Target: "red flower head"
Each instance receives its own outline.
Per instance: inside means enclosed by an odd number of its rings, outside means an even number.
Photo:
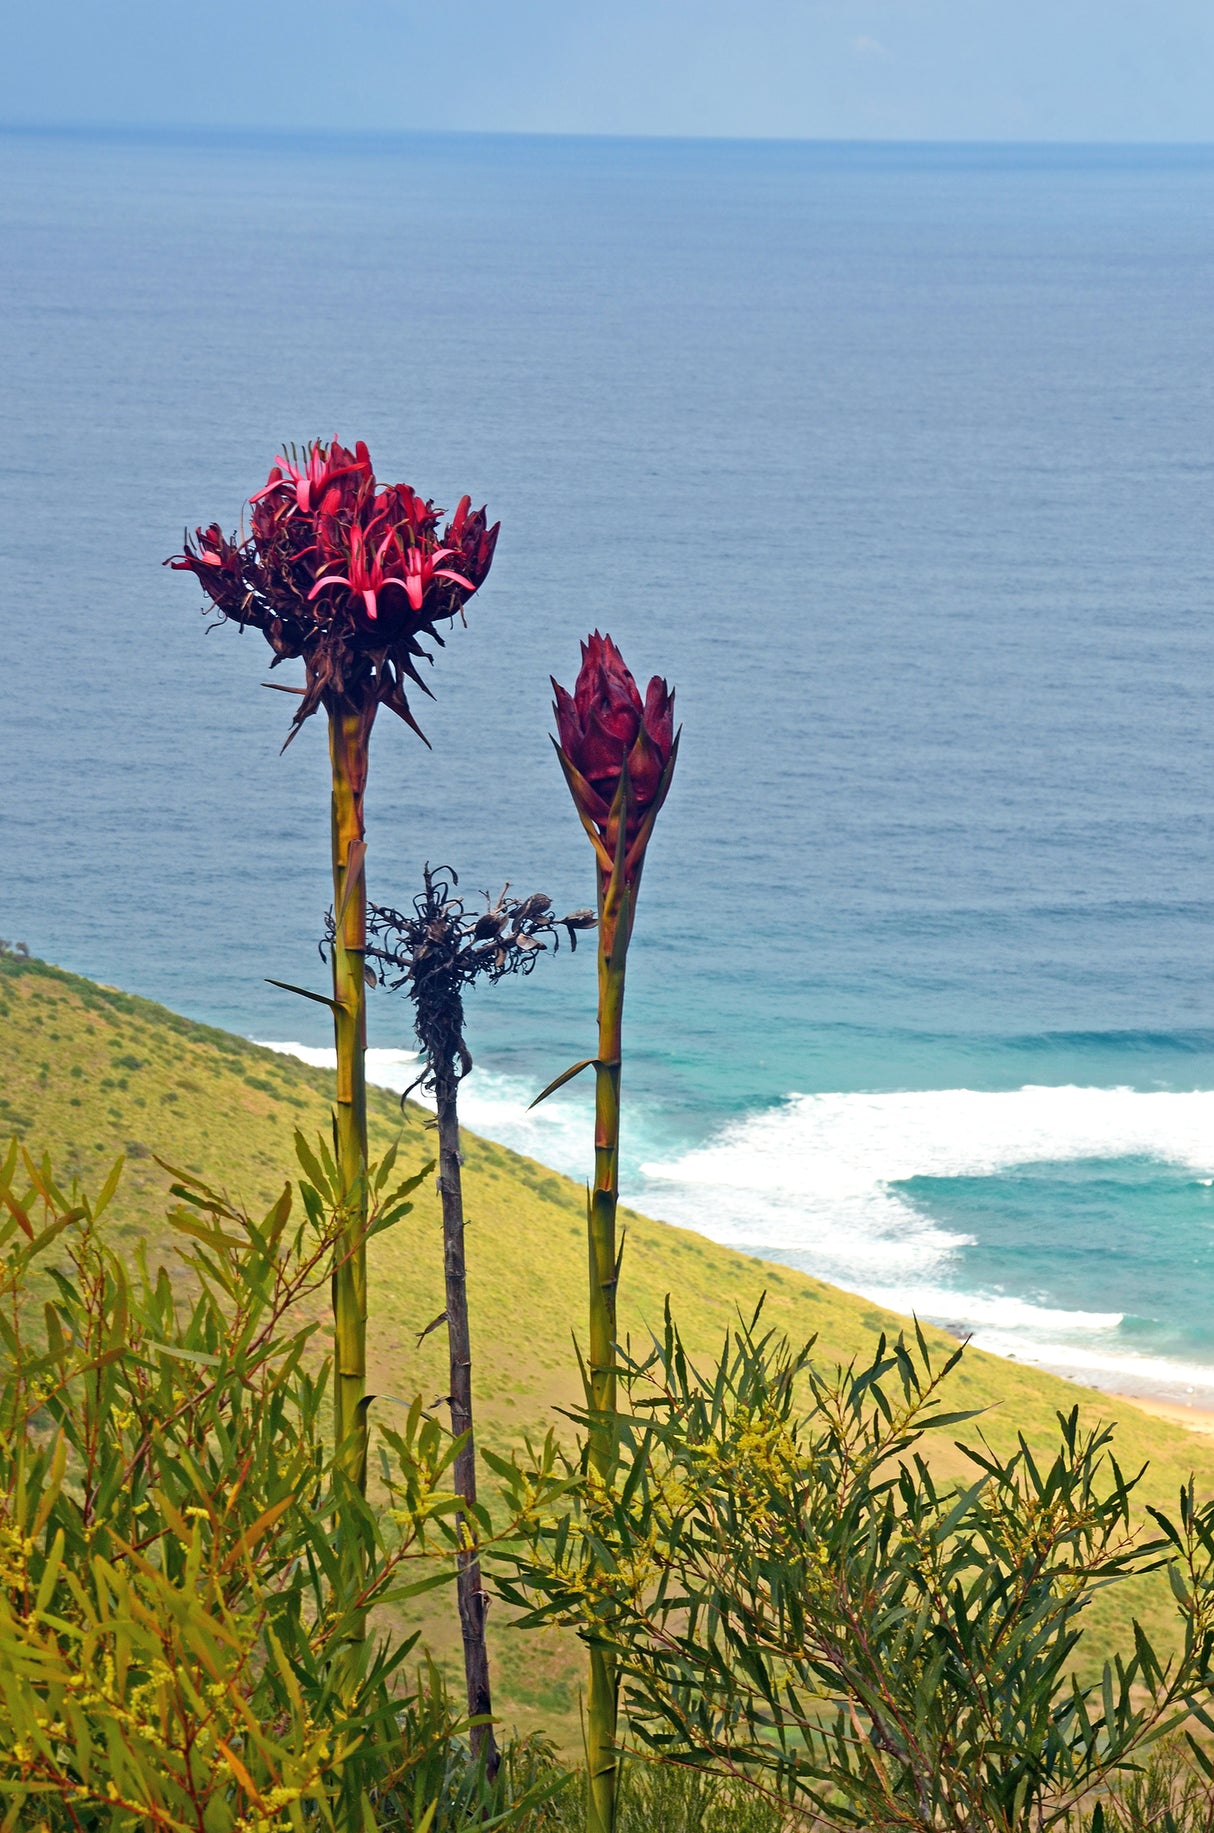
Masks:
[[[484,511],[470,516],[466,497],[442,540],[436,531],[442,512],[406,484],[377,486],[367,447],[360,441],[352,452],[335,441],[277,457],[265,485],[251,497],[251,533],[246,539],[225,540],[217,524],[196,533],[166,565],[193,572],[222,617],[261,629],[279,660],[302,656],[307,677],[291,733],[321,704],[355,703],[371,717],[379,704],[387,705],[417,730],[406,699],[406,679],[427,690],[416,669],[419,658],[429,658],[420,636],[442,643],[435,623],[455,616],[488,574],[498,529],[487,529]]]
[[[667,793],[678,749],[673,724],[674,695],[663,678],[652,677],[643,702],[637,684],[611,638],[595,632],[582,645],[583,661],[572,696],[553,679],[559,740],[557,750],[579,813],[596,846],[603,872],[611,874],[619,842],[619,818],[625,814],[625,879],[637,876],[654,821]]]

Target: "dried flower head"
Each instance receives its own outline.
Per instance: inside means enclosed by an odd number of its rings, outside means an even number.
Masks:
[[[407,990],[415,1006],[415,1028],[427,1065],[418,1081],[433,1087],[434,1076],[465,1075],[473,1064],[464,1039],[463,989],[482,977],[492,982],[513,974],[530,974],[551,940],[555,953],[562,928],[575,949],[577,931],[595,926],[595,912],[583,908],[558,919],[549,897],[540,892],[523,899],[511,897],[508,883],[495,900],[484,894],[484,909],[471,911],[458,893],[458,875],[448,868],[435,869],[424,867],[424,889],[413,901],[411,913],[373,904],[368,905],[366,960],[368,970],[382,986]],[[334,935],[332,912],[327,920],[327,940],[331,944]]]
[[[350,452],[335,440],[278,456],[264,486],[250,499],[250,533],[227,538],[217,523],[200,529],[166,565],[194,573],[223,619],[261,629],[274,652],[274,664],[297,656],[305,662],[306,680],[290,735],[321,705],[354,704],[370,718],[382,703],[419,731],[407,701],[406,680],[429,692],[417,669],[418,659],[431,659],[420,638],[442,643],[435,624],[458,615],[490,571],[498,530],[465,496],[440,534],[442,511],[404,484],[378,485],[363,441]]]

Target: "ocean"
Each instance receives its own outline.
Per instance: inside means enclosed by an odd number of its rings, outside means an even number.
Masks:
[[[458,869],[464,889],[546,889],[566,909],[593,898],[592,862],[551,754],[548,673],[571,684],[582,634],[609,629],[639,676],[668,675],[685,728],[677,779],[650,853],[630,968],[624,1186],[632,1205],[944,1323],[987,1347],[1115,1389],[1214,1404],[1214,952],[1211,483],[1214,380],[1214,149],[861,145],[496,138],[17,133],[0,135],[3,668],[0,931],[46,958],[267,1042],[324,1053],[324,1013],[268,986],[267,976],[323,987],[317,943],[327,902],[326,748],[319,721],[280,757],[289,703],[261,690],[269,655],[257,634],[207,629],[192,582],[160,568],[189,523],[236,520],[282,440],[367,438],[378,468],[451,506],[466,489],[504,524],[491,581],[439,653],[419,715],[433,749],[385,717],[375,733],[369,803],[371,895],[407,902],[426,859]],[[589,1164],[588,1091],[575,1086],[528,1116],[531,1094],[593,1044],[593,951],[583,948],[474,999],[466,1123],[578,1176]],[[372,1002],[373,1075],[394,1087],[411,1078],[409,1010],[381,993]]]

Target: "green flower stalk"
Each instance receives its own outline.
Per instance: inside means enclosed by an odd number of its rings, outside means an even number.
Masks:
[[[366,1386],[368,1166],[365,1082],[365,795],[371,730],[381,704],[419,731],[405,695],[408,681],[425,688],[417,669],[424,635],[441,644],[435,623],[456,616],[490,570],[497,533],[465,497],[440,536],[440,510],[405,485],[378,485],[365,444],[348,451],[335,441],[279,457],[250,504],[250,534],[225,538],[218,523],[197,531],[167,564],[194,573],[221,619],[261,630],[274,651],[274,663],[302,657],[306,685],[283,690],[300,697],[287,743],[321,706],[328,716],[332,773],[332,855],[335,922],[332,999],[310,993],[333,1012],[337,1060],[335,1139],[341,1228],[333,1259],[332,1298],[335,1333],[334,1438],[339,1467],[359,1493],[366,1489],[368,1435]],[[352,1612],[351,1645],[364,1640],[359,1613],[361,1554],[352,1546],[343,1573],[339,1605]]]
[[[334,1128],[335,1154],[343,1211],[343,1234],[332,1272],[332,1304],[335,1328],[334,1433],[336,1447],[345,1447],[345,1471],[361,1493],[366,1489],[367,1437],[365,1414],[367,1302],[366,1257],[368,1143],[365,1069],[367,989],[364,968],[366,905],[364,796],[367,776],[369,724],[360,710],[340,706],[329,709],[332,859],[334,910],[340,913],[331,949],[334,1021],[337,1067]]]
[[[596,1078],[594,1182],[588,1200],[589,1336],[586,1374],[590,1467],[601,1482],[611,1483],[617,1463],[617,1300],[622,1248],[617,1246],[617,1218],[623,1012],[627,955],[647,846],[673,776],[679,744],[673,726],[673,693],[659,676],[651,680],[644,700],[612,639],[594,632],[582,646],[583,661],[572,696],[553,680],[559,740],[556,751],[580,818],[594,848],[598,867],[598,1053],[593,1062]],[[591,1641],[587,1709],[588,1833],[613,1833],[616,1812],[618,1687],[615,1656]],[[583,1062],[558,1079],[545,1094],[589,1065]]]

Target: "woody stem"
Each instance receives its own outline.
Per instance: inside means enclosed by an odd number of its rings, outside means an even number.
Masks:
[[[442,1208],[446,1311],[449,1351],[449,1399],[453,1435],[464,1440],[454,1462],[454,1489],[474,1510],[477,1496],[475,1444],[473,1434],[472,1364],[466,1280],[462,1178],[456,1076],[446,1064],[435,1075],[436,1113],[440,1152],[439,1187]],[[463,1644],[468,1713],[475,1721],[470,1732],[473,1753],[492,1780],[501,1762],[491,1721],[492,1705],[486,1630],[486,1599],[477,1547],[475,1514],[462,1513],[456,1518],[460,1539],[457,1574],[457,1600]]]

